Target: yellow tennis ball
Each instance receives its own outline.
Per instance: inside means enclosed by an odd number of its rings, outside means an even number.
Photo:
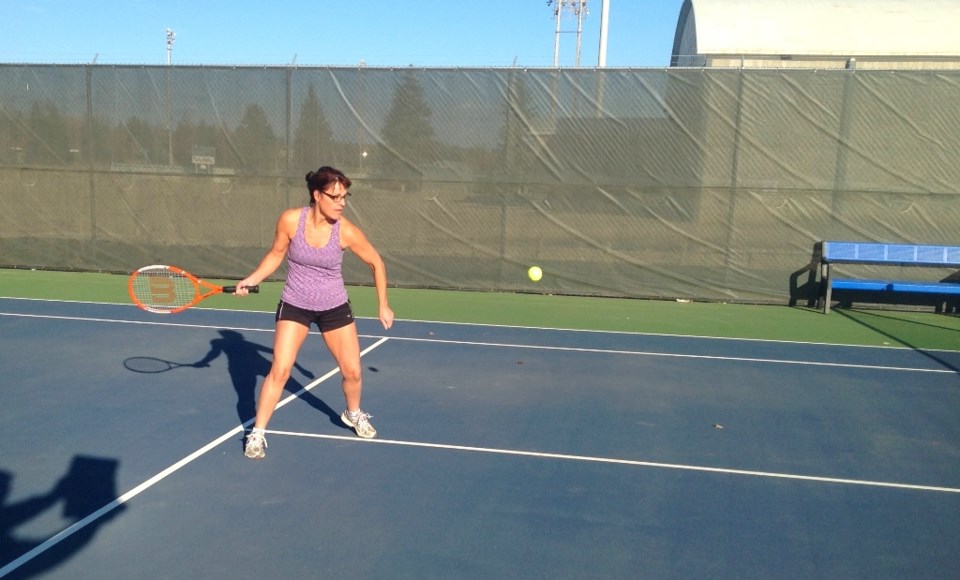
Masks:
[[[528,274],[529,279],[535,282],[541,280],[543,273],[541,268],[537,266],[533,266],[528,269],[527,275]]]

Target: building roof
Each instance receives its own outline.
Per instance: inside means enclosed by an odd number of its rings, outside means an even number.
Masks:
[[[780,55],[841,56],[912,56],[953,57],[960,56],[960,0],[685,0],[680,13],[674,45],[674,56],[682,55],[695,46],[695,55]]]

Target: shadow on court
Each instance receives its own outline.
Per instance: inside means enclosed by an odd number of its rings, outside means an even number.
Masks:
[[[222,355],[227,358],[228,370],[237,397],[236,408],[237,416],[242,424],[252,421],[256,414],[256,389],[271,369],[273,350],[265,346],[246,340],[242,333],[231,330],[219,330],[220,338],[211,340],[209,353],[192,366],[205,367]],[[291,376],[284,388],[291,393],[299,393],[299,397],[314,408],[325,414],[334,425],[345,427],[341,422],[337,413],[322,400],[303,388],[306,386]],[[310,380],[315,378],[313,373],[296,362],[294,369]]]
[[[236,395],[236,414],[241,424],[252,423],[256,415],[257,388],[271,370],[273,350],[263,345],[247,340],[242,333],[232,330],[218,330],[220,337],[211,340],[209,349],[202,359],[191,363],[181,363],[150,356],[129,357],[123,362],[125,369],[142,374],[153,374],[178,369],[200,369],[208,367],[221,356],[226,357],[229,376]],[[348,429],[340,420],[339,415],[321,399],[305,389],[305,384],[291,376],[284,389],[296,395],[305,402],[328,417],[332,424],[342,428]],[[310,381],[316,376],[308,369],[296,362],[293,369]]]
[[[931,328],[941,331],[952,332],[956,331],[923,322],[906,320],[885,316],[880,313],[865,311],[846,311],[838,308],[834,312],[851,320],[897,343],[901,344],[930,359],[947,369],[960,373],[960,368],[934,353],[918,347],[907,337],[911,334],[910,327],[921,327],[925,330]]]
[[[47,492],[12,503],[7,502],[13,484],[13,475],[5,471],[0,471],[0,568],[4,567],[45,542],[56,534],[52,534],[48,537],[23,537],[16,531],[62,504],[62,518],[69,521],[64,530],[113,502],[117,496],[116,485],[116,475],[119,462],[111,459],[75,455],[66,474]],[[125,508],[120,504],[42,554],[10,572],[8,578],[29,578],[53,569],[65,562],[82,549],[94,538],[100,528],[119,515]]]

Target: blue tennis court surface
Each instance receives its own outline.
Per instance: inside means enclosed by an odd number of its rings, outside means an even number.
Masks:
[[[378,440],[359,440],[337,417],[344,406],[338,375],[319,335],[310,336],[268,433],[267,458],[257,462],[242,457],[242,424],[253,417],[256,391],[271,363],[272,314],[195,310],[172,316],[149,315],[130,306],[0,299],[2,541],[0,576],[53,578],[720,578],[942,578],[956,574],[960,532],[960,352],[876,348],[399,321],[387,333],[373,320],[358,320],[364,357],[364,404],[379,432]]]

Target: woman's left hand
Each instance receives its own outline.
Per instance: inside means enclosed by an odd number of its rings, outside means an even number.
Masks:
[[[389,329],[392,325],[394,320],[394,313],[388,306],[380,307],[379,318],[385,329]]]

